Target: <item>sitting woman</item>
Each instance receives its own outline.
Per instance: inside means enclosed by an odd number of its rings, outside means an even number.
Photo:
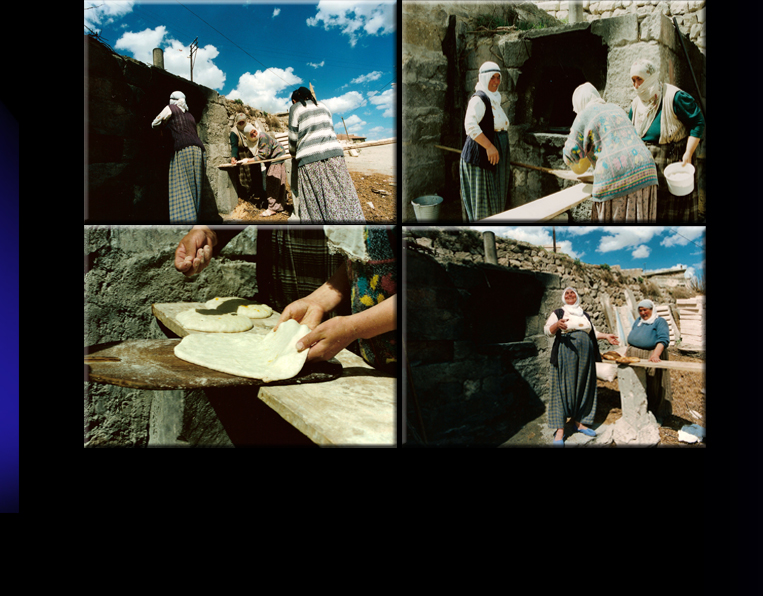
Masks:
[[[654,305],[651,300],[645,299],[638,304],[639,321],[634,325],[627,339],[629,345],[626,352],[626,356],[633,356],[655,362],[668,359],[667,349],[670,341],[670,333],[668,324],[666,320],[653,313]],[[648,368],[647,373],[647,407],[654,414],[658,421],[671,414],[672,410],[669,370],[664,369]]]

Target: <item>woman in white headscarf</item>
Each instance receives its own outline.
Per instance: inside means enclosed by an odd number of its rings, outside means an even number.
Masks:
[[[703,115],[697,103],[690,95],[671,84],[662,82],[653,62],[640,58],[633,63],[630,74],[636,94],[632,102],[629,114],[635,129],[650,150],[657,166],[660,189],[658,221],[671,223],[696,222],[699,218],[699,193],[704,191],[704,168],[696,165],[696,182],[692,193],[680,197],[670,194],[664,176],[664,168],[672,163],[691,164],[693,156],[704,133],[705,124]]]
[[[252,146],[247,142],[247,138],[244,130],[248,123],[245,113],[236,113],[234,120],[234,125],[231,129],[230,133],[231,155],[231,164],[235,165],[241,160],[253,157],[252,150]],[[253,197],[260,198],[263,191],[260,172],[260,166],[255,167],[242,165],[233,171],[237,171],[241,198],[246,201],[250,201]]]
[[[601,361],[597,340],[606,339],[610,344],[618,345],[619,341],[616,335],[603,333],[596,331],[589,314],[582,309],[579,296],[574,288],[566,287],[562,294],[562,307],[552,311],[543,329],[546,336],[555,338],[551,353],[552,374],[551,385],[551,401],[548,412],[548,425],[555,430],[553,446],[564,446],[564,429],[567,419],[571,419],[575,431],[590,436],[596,436],[596,432],[588,427],[594,421],[597,398],[597,381],[595,363]]]
[[[624,111],[617,105],[605,102],[591,83],[584,83],[575,89],[572,99],[573,109],[577,115],[563,149],[563,159],[570,168],[586,157],[594,167],[592,218],[593,222],[614,222],[653,223],[657,216],[657,171],[651,154],[637,134]]]
[[[196,223],[199,213],[204,165],[204,145],[197,133],[196,122],[187,105],[185,95],[177,90],[171,94],[169,103],[152,122],[152,128],[165,127],[169,129],[173,139],[174,153],[169,170],[169,219],[171,223]]]
[[[510,150],[508,138],[509,121],[501,106],[501,94],[498,90],[501,80],[500,66],[492,62],[485,62],[480,68],[474,94],[469,101],[464,121],[464,125],[467,137],[461,154],[460,167],[460,182],[462,203],[467,221],[476,221],[504,211],[510,200]]]
[[[669,359],[667,351],[670,340],[670,331],[667,321],[653,312],[654,304],[650,299],[644,299],[637,306],[639,318],[632,328],[627,339],[628,347],[625,356],[633,356],[653,362],[658,362]],[[648,408],[659,420],[672,412],[669,370],[650,368],[647,371],[647,394]]]

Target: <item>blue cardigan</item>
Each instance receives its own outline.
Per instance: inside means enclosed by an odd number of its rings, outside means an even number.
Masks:
[[[661,317],[657,317],[654,323],[650,324],[642,323],[640,326],[636,321],[627,339],[628,344],[637,348],[650,350],[655,348],[658,343],[662,343],[666,349],[669,345],[670,340],[669,333],[669,327],[667,321]]]

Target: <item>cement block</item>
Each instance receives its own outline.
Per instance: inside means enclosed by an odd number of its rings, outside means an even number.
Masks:
[[[610,48],[623,45],[634,43],[639,40],[639,30],[638,17],[635,13],[607,19],[604,19],[592,22],[591,27],[591,32],[601,37],[603,42]]]

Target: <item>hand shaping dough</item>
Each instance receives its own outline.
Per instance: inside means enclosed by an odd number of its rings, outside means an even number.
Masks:
[[[235,313],[240,316],[245,316],[251,318],[267,318],[271,316],[273,312],[272,308],[267,305],[254,303],[248,300],[234,297],[217,297],[206,302],[204,306],[208,309],[213,309],[221,314],[226,313]]]
[[[186,329],[200,331],[228,333],[233,333],[247,331],[253,327],[253,323],[248,317],[231,314],[218,314],[215,310],[205,309],[197,309],[193,308],[188,310],[181,312],[176,317],[178,322]]]
[[[204,367],[239,376],[260,379],[266,382],[291,378],[298,374],[306,361],[308,350],[297,352],[295,343],[311,331],[308,327],[290,319],[281,324],[276,332],[270,332],[264,335],[248,334],[229,335],[195,334],[185,336],[174,349],[175,355],[179,358]]]

